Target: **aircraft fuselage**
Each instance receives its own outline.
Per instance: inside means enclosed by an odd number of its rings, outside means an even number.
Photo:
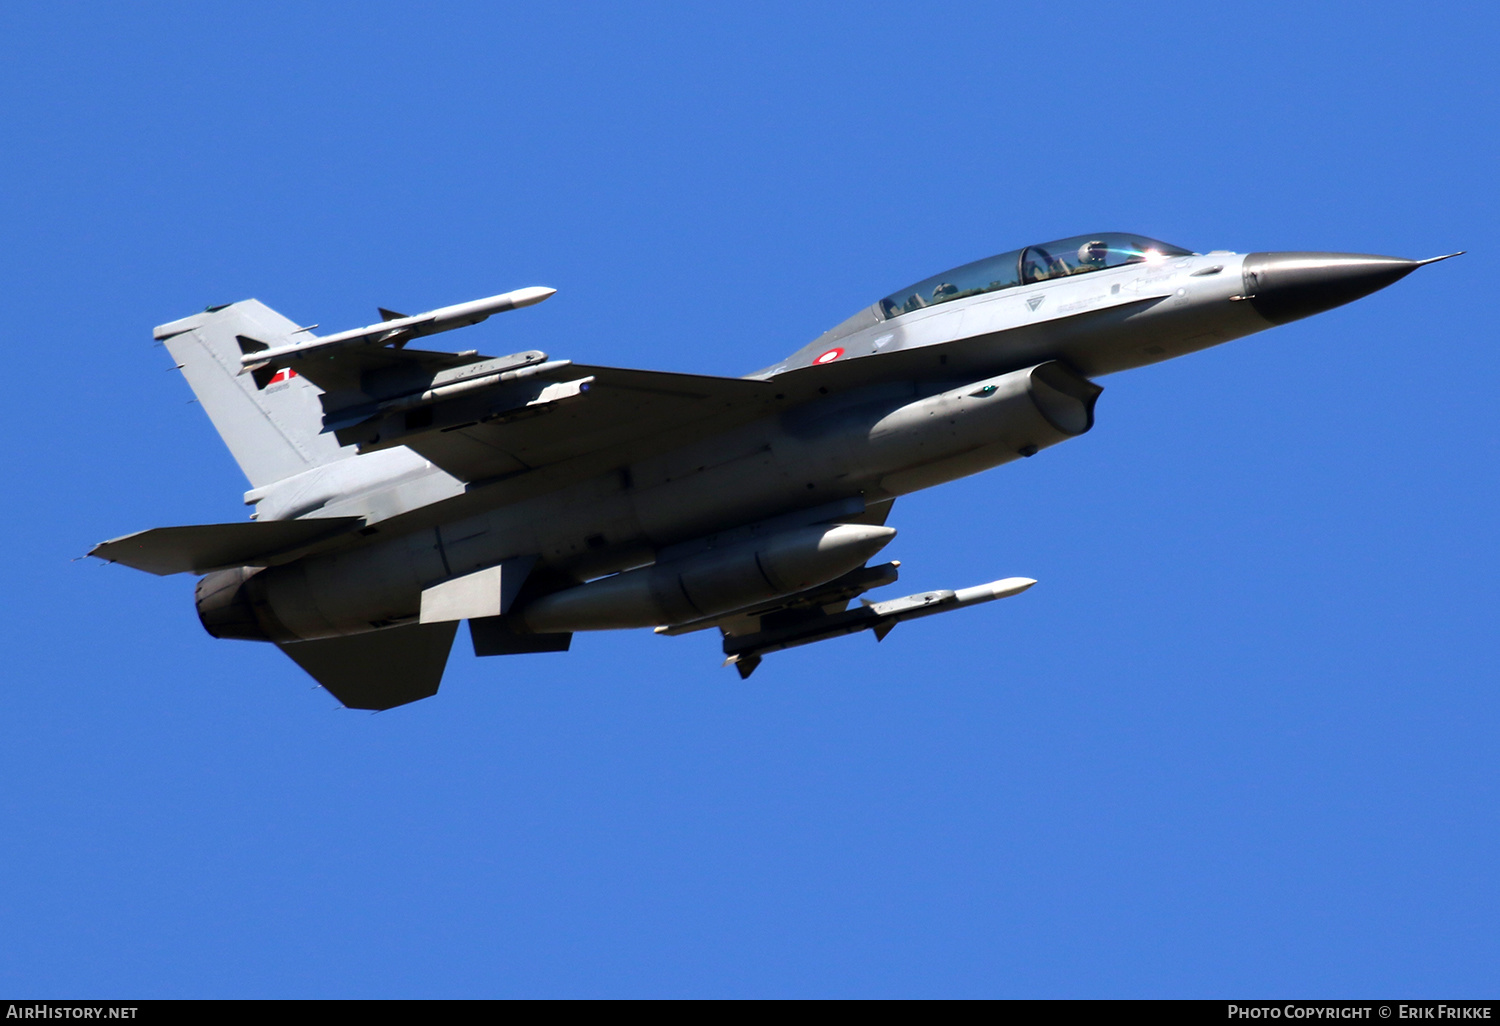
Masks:
[[[558,575],[581,581],[651,563],[675,546],[772,518],[818,515],[838,502],[878,503],[1017,460],[1089,430],[1096,388],[1087,379],[1170,359],[1273,326],[1244,296],[1243,255],[1213,253],[1132,264],[961,299],[816,341],[790,359],[754,376],[772,380],[802,368],[860,361],[865,371],[853,387],[808,399],[726,432],[695,438],[657,456],[568,480],[570,467],[547,468],[525,475],[406,508],[400,492],[444,494],[444,472],[427,464],[414,474],[410,460],[392,460],[391,474],[320,508],[319,515],[359,512],[376,528],[356,546],[260,570],[256,587],[274,640],[312,639],[368,631],[415,620],[427,585],[531,553]],[[1037,366],[1062,389],[1038,383],[1073,408],[1049,420],[1028,377]],[[377,495],[395,504],[384,518],[368,516]]]
[[[1341,305],[1389,285],[1427,261],[1335,253],[1193,253],[1137,236],[1109,233],[1037,245],[954,268],[880,300],[777,364],[738,380],[577,365],[532,351],[501,357],[405,349],[406,342],[545,300],[554,290],[535,287],[409,317],[382,309],[383,322],[320,338],[251,299],[157,327],[251,484],[256,523],[154,529],[100,544],[93,553],[157,573],[199,572],[198,615],[213,636],[273,641],[349,705],[385,709],[435,692],[458,620],[468,620],[477,655],[564,650],[574,631],[645,627],[672,634],[718,626],[728,658],[748,677],[765,653],[867,629],[882,637],[898,622],[1019,593],[1035,582],[1019,577],[848,608],[851,598],[897,579],[896,563],[865,565],[896,533],[884,523],[895,498],[1029,456],[1092,429],[1099,377],[1177,357]]]

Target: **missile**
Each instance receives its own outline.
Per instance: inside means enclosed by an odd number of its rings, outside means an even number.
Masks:
[[[881,639],[897,623],[958,609],[1020,594],[1036,584],[1036,580],[1022,577],[1011,577],[955,591],[943,590],[916,594],[883,602],[871,603],[864,607],[884,620],[881,627],[874,628]]]
[[[378,413],[383,414],[402,411],[433,402],[491,388],[497,385],[549,374],[571,366],[572,360],[555,360],[517,369],[463,378],[379,404]],[[584,392],[595,379],[590,376],[581,380]]]
[[[1038,583],[1033,578],[1012,577],[958,590],[936,590],[875,603],[864,601],[861,607],[840,613],[810,615],[801,622],[746,635],[726,635],[724,639],[725,665],[734,665],[742,678],[749,678],[765,654],[867,630],[874,631],[877,641],[881,640],[899,623],[1016,595]]]
[[[445,307],[415,316],[397,318],[327,336],[315,337],[305,342],[274,347],[255,339],[240,336],[242,372],[253,371],[273,365],[288,366],[289,362],[313,356],[325,356],[340,348],[359,345],[403,345],[412,339],[480,323],[491,315],[538,304],[556,293],[555,289],[544,287],[527,287],[498,295]]]

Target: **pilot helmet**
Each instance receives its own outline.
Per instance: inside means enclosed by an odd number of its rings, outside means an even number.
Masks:
[[[1104,240],[1090,240],[1078,248],[1078,260],[1081,265],[1095,267],[1104,267],[1109,247]]]

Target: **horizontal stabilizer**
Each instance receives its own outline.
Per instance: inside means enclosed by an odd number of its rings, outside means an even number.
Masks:
[[[353,636],[285,643],[278,646],[345,706],[360,709],[383,710],[433,696],[438,690],[457,628],[456,623],[406,625]]]
[[[250,565],[265,565],[274,558],[362,527],[363,519],[358,517],[332,517],[316,519],[279,521],[258,521],[156,528],[103,542],[90,551],[89,555],[155,574],[166,575],[187,572],[199,573]]]

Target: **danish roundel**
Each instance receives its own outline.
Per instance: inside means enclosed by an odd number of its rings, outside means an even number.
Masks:
[[[838,359],[845,353],[845,349],[841,347],[836,347],[823,353],[814,359],[813,363],[819,365],[826,364]]]

